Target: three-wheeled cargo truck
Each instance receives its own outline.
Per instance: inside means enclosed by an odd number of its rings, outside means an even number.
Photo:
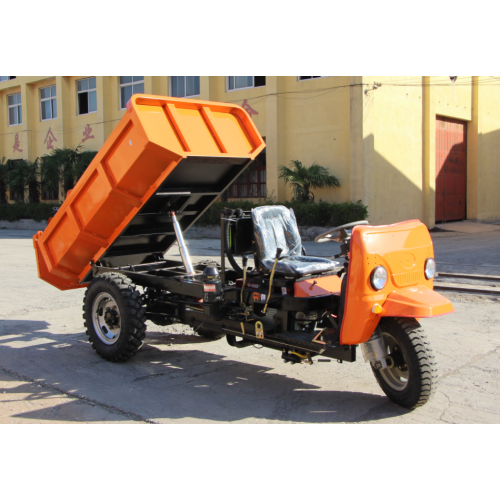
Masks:
[[[85,326],[91,345],[102,358],[114,362],[130,360],[144,343],[147,319],[162,326],[180,323],[191,326],[199,335],[213,339],[225,337],[230,345],[239,348],[258,345],[281,351],[284,362],[312,364],[315,357],[333,358],[341,362],[354,362],[358,345],[385,394],[395,403],[411,409],[426,403],[436,385],[436,365],[432,351],[418,320],[453,312],[451,302],[433,290],[435,265],[432,242],[427,228],[417,220],[382,226],[371,226],[364,220],[334,228],[316,238],[317,242],[340,241],[340,252],[335,258],[345,257],[345,263],[305,255],[293,210],[280,206],[262,206],[250,211],[225,209],[221,214],[221,262],[192,262],[182,236],[266,146],[246,110],[232,104],[145,95],[133,95],[124,116],[44,231],[34,235],[39,277],[62,290],[86,287],[83,307]],[[176,242],[179,246],[181,262],[165,254]]]

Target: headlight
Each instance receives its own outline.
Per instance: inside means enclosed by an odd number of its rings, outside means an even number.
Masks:
[[[378,266],[372,271],[370,280],[373,288],[377,290],[383,289],[387,283],[388,278],[388,274],[386,269],[382,266]]]
[[[434,259],[429,257],[426,261],[425,266],[425,275],[427,279],[433,279],[435,275],[436,271],[436,264]]]

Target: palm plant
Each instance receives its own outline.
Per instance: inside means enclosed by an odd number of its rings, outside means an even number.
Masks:
[[[41,172],[41,176],[44,189],[48,192],[58,192],[60,184],[65,194],[72,189],[85,170],[97,153],[96,151],[82,151],[82,146],[79,145],[75,148],[59,148],[53,149],[51,153],[43,157]]]
[[[26,161],[22,159],[17,160],[8,160],[8,176],[7,174],[8,183],[11,199],[22,202],[24,201],[24,194],[26,183],[27,172],[27,168]]]
[[[286,184],[291,184],[294,199],[298,201],[309,202],[314,202],[314,195],[311,189],[332,187],[331,188],[340,187],[340,181],[336,176],[330,175],[327,169],[319,165],[315,162],[309,167],[304,166],[299,160],[292,160],[290,163],[292,169],[282,165],[279,168],[279,178],[283,178]]]
[[[40,190],[41,186],[40,177],[40,173],[39,158],[37,158],[32,162],[26,161],[27,166],[26,173],[26,184],[28,188],[28,198],[30,203],[40,203]]]
[[[8,182],[8,177],[9,169],[10,165],[7,159],[4,157],[0,159],[0,204],[7,204],[7,197],[6,193]]]

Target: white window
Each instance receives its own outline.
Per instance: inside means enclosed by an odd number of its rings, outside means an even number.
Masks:
[[[126,108],[126,104],[130,99],[133,94],[140,93],[144,93],[144,76],[120,76],[120,109]]]
[[[322,78],[322,76],[300,76],[298,77],[299,81],[305,80],[312,79]]]
[[[266,76],[228,76],[228,83],[227,87],[229,91],[234,90],[248,88],[266,86]]]
[[[171,96],[176,97],[187,97],[196,96],[200,95],[200,76],[170,76],[171,82]]]
[[[8,96],[8,106],[9,126],[22,124],[22,113],[21,98],[21,94],[19,93],[17,94],[13,94]]]
[[[57,108],[56,89],[56,85],[40,89],[41,115],[41,120],[43,121],[57,118]]]
[[[78,115],[86,114],[96,112],[97,108],[96,91],[96,77],[92,77],[77,81],[77,89],[78,111]]]

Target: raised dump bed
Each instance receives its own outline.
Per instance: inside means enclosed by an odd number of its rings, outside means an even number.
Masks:
[[[33,237],[36,252],[39,277],[62,290],[85,287],[90,279],[91,260],[107,266],[132,266],[157,260],[175,243],[176,239],[170,214],[174,211],[182,231],[186,231],[256,157],[265,147],[264,141],[246,111],[237,105],[222,103],[138,94],[133,96],[128,104],[126,113],[53,218],[49,220],[47,228]]]

